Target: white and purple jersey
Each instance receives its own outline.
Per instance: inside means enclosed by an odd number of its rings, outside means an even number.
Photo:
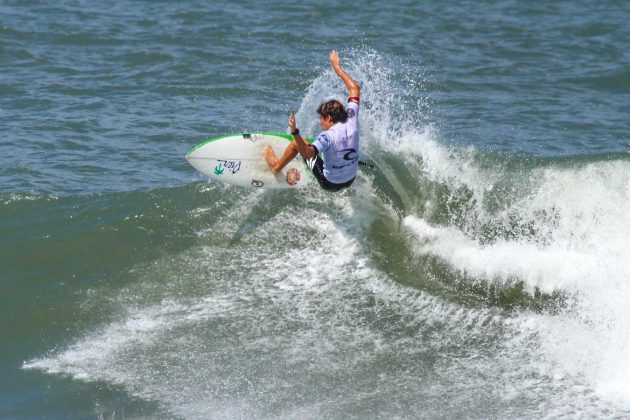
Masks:
[[[327,180],[336,184],[341,184],[352,180],[356,175],[358,170],[359,152],[359,134],[358,125],[359,103],[358,98],[350,98],[346,108],[348,118],[345,123],[341,122],[336,123],[329,129],[320,133],[316,139],[312,144],[322,156],[323,161],[324,175]]]

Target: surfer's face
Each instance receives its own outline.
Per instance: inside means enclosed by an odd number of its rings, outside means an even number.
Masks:
[[[331,116],[330,115],[325,117],[324,116],[320,116],[320,124],[323,130],[327,130],[334,125],[334,123]]]

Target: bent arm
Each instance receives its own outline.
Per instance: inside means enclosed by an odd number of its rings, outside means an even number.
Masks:
[[[301,135],[298,134],[294,136],[294,141],[301,156],[305,159],[310,159],[316,156],[315,150],[312,145],[307,142]]]
[[[360,97],[360,85],[349,76],[340,66],[338,53],[333,49],[330,54],[330,59],[331,65],[336,74],[342,79],[348,91],[350,97]]]
[[[311,145],[299,134],[293,135],[295,145],[296,145],[298,153],[305,159],[309,159],[315,157],[316,153],[312,145]],[[291,133],[295,132],[296,129],[295,114],[291,113],[289,119],[289,123],[288,123]]]

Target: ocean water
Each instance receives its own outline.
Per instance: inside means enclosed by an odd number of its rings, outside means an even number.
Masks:
[[[320,2],[256,1],[119,1],[111,3],[63,0],[56,2],[0,0],[0,418],[344,418],[622,418],[630,416],[630,30],[630,3],[618,1],[564,1],[529,4],[515,1],[383,2],[331,5]],[[377,167],[362,170],[352,188],[335,195],[320,190],[262,191],[211,183],[185,162],[186,151],[207,138],[237,132],[284,131],[289,112],[297,111],[298,127],[309,136],[318,134],[317,106],[324,99],[345,97],[344,87],[329,68],[328,52],[337,48],[345,69],[362,84],[361,147]]]

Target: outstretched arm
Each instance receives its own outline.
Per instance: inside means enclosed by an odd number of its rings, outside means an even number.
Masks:
[[[360,97],[360,85],[351,78],[340,66],[338,53],[333,49],[330,54],[330,59],[331,65],[336,74],[342,79],[345,84],[348,91],[350,97]]]

